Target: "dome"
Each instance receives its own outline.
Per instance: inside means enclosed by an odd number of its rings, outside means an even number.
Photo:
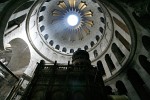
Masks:
[[[59,1],[44,1],[35,7],[30,13],[29,18],[28,16],[27,28],[28,36],[31,42],[31,43],[36,49],[40,53],[40,49],[45,48],[47,52],[52,52],[50,53],[56,56],[59,63],[63,62],[57,58],[61,58],[61,56],[65,57],[63,61],[68,61],[70,60],[71,56],[75,51],[79,49],[88,51],[90,55],[92,61],[96,60],[96,58],[100,58],[110,47],[111,43],[112,42],[114,38],[113,37],[115,33],[112,31],[116,28],[115,27],[113,23],[112,17],[107,10],[104,5],[96,3],[90,0],[81,1],[79,0],[78,1],[74,0],[67,0],[61,1],[57,0]],[[69,15],[75,15],[78,19],[78,23],[74,26],[70,26],[67,21],[67,19]],[[41,54],[50,61],[55,61],[56,59],[50,58],[50,55],[45,54]],[[123,21],[122,25],[123,24],[127,31],[129,30]],[[131,45],[130,32],[128,38]],[[105,15],[103,12],[104,10],[106,13]],[[42,45],[42,48],[39,46]],[[130,47],[127,48],[130,49]]]

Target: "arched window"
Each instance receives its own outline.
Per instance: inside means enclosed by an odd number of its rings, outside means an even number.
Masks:
[[[99,6],[98,8],[99,12],[103,13],[101,8]]]
[[[42,6],[41,10],[39,11],[41,12],[45,11],[46,7],[47,6]]]
[[[97,34],[96,36],[96,40],[99,41],[100,38]]]
[[[145,70],[146,72],[150,74],[150,63],[147,58],[146,56],[142,55],[139,56],[139,61],[141,65]]]
[[[101,22],[104,23],[105,23],[105,19],[102,17],[100,17]]]
[[[74,50],[72,49],[70,49],[70,53],[74,53]]]
[[[116,82],[116,87],[118,91],[118,94],[121,95],[127,95],[127,90],[123,82],[119,80],[119,81]]]
[[[115,43],[113,43],[111,49],[117,59],[119,63],[123,63],[121,62],[124,60],[125,56]]]
[[[45,26],[43,24],[40,28],[40,30],[42,33],[45,29]]]
[[[146,85],[142,79],[137,72],[133,69],[129,69],[127,73],[128,78],[132,85],[134,87],[138,94],[141,99],[142,100],[149,100],[149,93],[148,93]]]
[[[92,41],[91,42],[91,47],[93,47],[95,43]]]
[[[52,47],[54,43],[52,39],[49,43]]]
[[[94,56],[95,58],[99,55],[98,54],[97,50],[94,50]]]
[[[103,35],[103,30],[105,30],[101,27],[100,26],[99,30]]]
[[[115,33],[116,38],[125,46],[128,51],[130,51],[130,45],[128,41],[116,30]]]
[[[61,50],[64,52],[68,51],[67,50],[65,47]]]
[[[110,71],[113,72],[111,71],[115,70],[115,66],[112,61],[109,55],[107,53],[105,56],[105,60],[107,64]]]
[[[85,44],[84,50],[87,50],[88,48],[87,44],[86,46]]]
[[[47,40],[49,37],[49,35],[47,34],[44,35],[45,40]]]
[[[150,41],[150,37],[146,36],[143,36],[142,39],[143,44],[145,48],[149,53],[150,51],[150,43],[149,45]]]
[[[56,45],[55,49],[59,50],[60,48],[60,46],[58,45]]]
[[[106,75],[103,65],[101,61],[98,61],[97,64],[98,70],[100,70],[103,77],[104,76]]]
[[[45,16],[40,16],[39,18],[39,22],[43,21],[44,17]]]

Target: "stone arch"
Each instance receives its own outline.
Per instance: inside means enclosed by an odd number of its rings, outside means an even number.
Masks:
[[[25,71],[26,67],[28,67],[28,63],[29,65],[31,55],[30,52],[28,45],[25,41],[19,38],[17,38],[9,42],[10,46],[11,44],[12,52],[12,56],[10,62],[8,66],[9,69],[14,72],[14,74],[20,75],[21,74]]]

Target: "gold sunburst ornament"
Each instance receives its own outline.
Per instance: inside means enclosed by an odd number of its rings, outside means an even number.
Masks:
[[[68,33],[81,34],[79,35],[80,39],[83,39],[82,34],[85,33],[86,33],[86,35],[90,34],[90,32],[89,27],[93,27],[94,23],[92,19],[91,21],[91,17],[93,17],[93,12],[91,10],[87,10],[87,12],[85,9],[87,6],[86,2],[80,1],[82,2],[77,3],[77,0],[68,0],[67,4],[65,1],[59,1],[57,5],[58,7],[58,9],[54,9],[52,12],[52,16],[56,17],[54,18],[56,19],[52,22],[57,21],[63,22],[64,28],[65,26],[64,30],[65,28],[65,33]],[[85,32],[82,32],[83,31]]]

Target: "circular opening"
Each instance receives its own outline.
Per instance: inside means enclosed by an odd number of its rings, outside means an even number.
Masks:
[[[71,14],[73,15],[69,15],[67,19],[68,24],[71,26],[76,26],[77,25],[79,20],[78,16]]]

